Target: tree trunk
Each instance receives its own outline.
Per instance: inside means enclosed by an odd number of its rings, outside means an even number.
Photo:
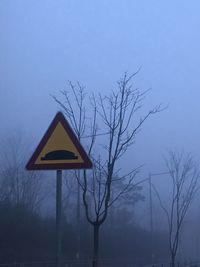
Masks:
[[[176,256],[175,253],[172,252],[171,255],[171,267],[175,267],[175,260]]]
[[[93,235],[94,233],[93,240],[93,256],[92,267],[98,267],[98,260],[99,244],[99,229],[100,225],[97,223],[98,224],[94,224],[93,229],[94,231]]]

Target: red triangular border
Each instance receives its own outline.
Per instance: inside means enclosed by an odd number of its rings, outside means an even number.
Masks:
[[[83,169],[92,168],[92,163],[84,149],[80,143],[74,132],[62,113],[58,112],[54,118],[46,132],[40,142],[26,166],[27,171],[28,170],[48,170],[67,169]],[[59,122],[60,122],[69,136],[74,145],[78,151],[84,162],[82,163],[74,163],[44,164],[35,164],[36,161],[39,155],[49,139],[56,127]]]

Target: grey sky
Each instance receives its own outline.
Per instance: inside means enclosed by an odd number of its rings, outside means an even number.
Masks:
[[[125,71],[134,72],[141,66],[141,70],[135,80],[135,86],[144,89],[153,88],[146,100],[145,109],[161,102],[169,104],[169,108],[148,121],[138,139],[134,156],[141,163],[146,162],[150,172],[159,169],[160,156],[169,148],[183,149],[192,152],[199,157],[200,123],[199,115],[200,111],[199,101],[200,97],[200,78],[199,71],[200,55],[199,51],[200,43],[200,14],[200,0],[183,1],[177,0],[142,0],[138,1],[128,0],[120,1],[116,0],[86,1],[78,0],[64,1],[41,0],[0,0],[0,8],[0,119],[1,123],[0,136],[17,128],[22,129],[32,138],[40,138],[55,114],[58,108],[49,95],[66,88],[67,80],[78,81],[87,87],[89,91],[107,91],[115,86],[116,82]]]

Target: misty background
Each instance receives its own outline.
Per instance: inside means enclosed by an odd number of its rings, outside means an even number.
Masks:
[[[117,82],[126,70],[130,75],[140,69],[133,81],[133,86],[142,90],[150,89],[144,102],[143,110],[147,111],[159,103],[163,103],[167,108],[149,119],[142,128],[142,130],[137,136],[136,142],[129,152],[123,164],[127,167],[145,164],[138,178],[143,179],[148,177],[149,173],[159,173],[165,171],[163,157],[168,150],[191,152],[197,161],[200,157],[199,142],[200,131],[199,122],[200,104],[199,106],[200,90],[199,66],[200,58],[200,38],[199,34],[200,22],[199,12],[200,4],[198,0],[187,1],[183,0],[167,1],[146,0],[136,1],[127,0],[123,1],[106,0],[98,1],[61,1],[44,0],[40,1],[10,0],[0,0],[0,134],[2,148],[6,143],[6,138],[16,134],[23,136],[26,144],[26,152],[30,155],[34,150],[56,113],[60,108],[50,96],[55,95],[61,98],[59,90],[68,90],[68,80],[82,84],[88,93],[99,92],[106,94],[117,87]],[[148,188],[144,183],[143,190],[146,200],[138,203],[135,212],[138,224],[148,229],[149,217]],[[197,196],[187,219],[191,225],[200,223],[199,218],[199,200]],[[168,194],[167,189],[168,185],[167,176],[151,178],[167,200]],[[157,212],[162,212],[154,195],[155,228],[165,229],[164,219]],[[54,203],[47,204],[50,213],[54,208]],[[195,257],[200,251],[193,250]]]
[[[152,169],[157,168],[160,156],[165,150],[172,147],[180,149],[189,150],[199,156],[198,152],[199,126],[198,128],[199,92],[198,66],[199,62],[199,5],[199,1],[169,1],[165,2],[153,1],[83,1],[16,1],[2,0],[0,4],[1,42],[0,80],[1,134],[18,129],[22,130],[28,135],[39,139],[58,109],[49,94],[58,94],[59,90],[66,89],[68,79],[74,82],[78,81],[90,91],[105,92],[116,87],[116,83],[126,70],[131,74],[142,67],[135,80],[134,86],[144,90],[152,88],[145,103],[145,109],[161,102],[169,105],[168,109],[148,122],[144,130],[138,138],[135,151],[135,159],[150,164]]]

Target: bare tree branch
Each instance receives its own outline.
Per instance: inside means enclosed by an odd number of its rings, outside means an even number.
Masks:
[[[190,207],[192,201],[198,189],[197,182],[200,176],[200,174],[194,161],[191,155],[187,155],[175,153],[170,151],[168,159],[165,160],[166,164],[172,183],[172,192],[170,204],[169,209],[164,205],[162,201],[159,193],[156,189],[154,185],[152,185],[153,189],[157,196],[161,207],[165,213],[167,217],[168,224],[169,230],[169,248],[171,255],[172,267],[174,267],[176,258],[177,251],[179,244],[182,225],[186,215]]]

